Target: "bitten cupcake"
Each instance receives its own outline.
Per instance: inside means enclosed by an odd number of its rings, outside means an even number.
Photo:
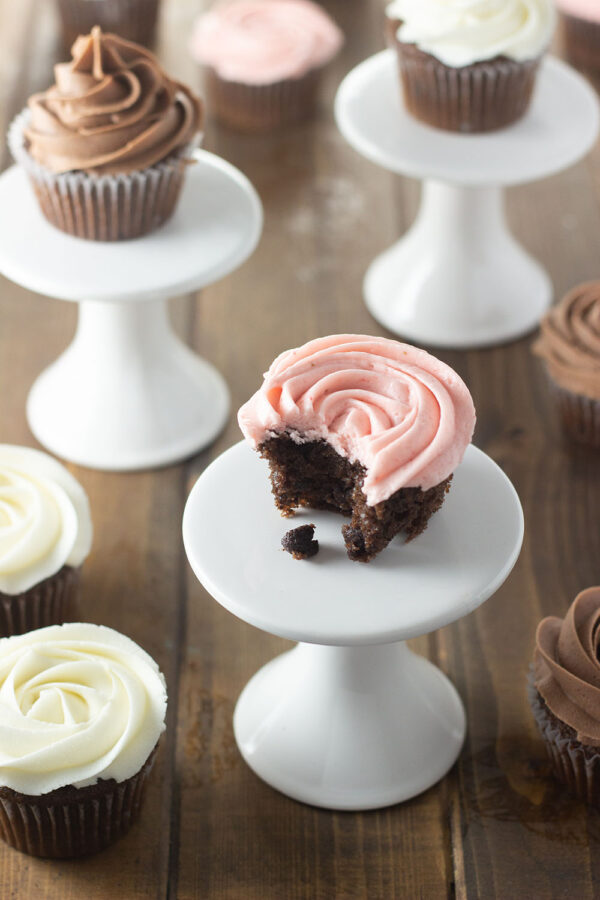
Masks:
[[[1,444],[0,449],[0,637],[21,633],[36,628],[69,620],[76,615],[81,567],[91,547],[92,529],[88,499],[82,487],[60,463],[45,453],[30,448]]]
[[[550,310],[542,320],[540,335],[532,350],[544,361],[551,387],[557,403],[563,427],[568,436],[576,441],[596,448],[600,447],[600,282],[590,282],[577,287],[567,294],[559,304]]]
[[[164,678],[153,659],[133,641],[112,629],[91,624],[67,623],[0,640],[0,837],[16,849],[31,855],[56,858],[81,856],[97,852],[123,835],[138,816],[160,736],[164,729],[167,698]]]
[[[359,335],[336,335],[317,339],[277,357],[265,375],[262,386],[238,412],[238,420],[245,439],[269,462],[274,500],[282,515],[291,515],[296,507],[334,510],[352,518],[342,529],[349,559],[368,562],[400,532],[409,540],[420,534],[444,501],[453,473],[461,461],[474,431],[475,412],[470,392],[455,371],[423,350],[389,339]]]
[[[555,25],[554,0],[415,0],[393,0],[386,9],[390,36],[398,55],[399,68],[406,108],[418,119],[430,125],[447,130],[467,133],[492,131],[510,125],[524,115],[529,106],[541,57],[550,44]]]
[[[56,0],[57,8],[62,29],[64,46],[69,49],[78,36],[90,32],[96,24],[104,31],[117,33],[121,38],[148,46],[154,42],[160,0]]]
[[[150,51],[94,27],[91,34],[77,39],[72,49],[73,61],[55,66],[56,85],[29,99],[27,109],[14,120],[9,133],[10,149],[16,161],[26,169],[45,218],[59,229],[82,238],[111,241],[138,237],[160,227],[174,212],[188,162],[198,138],[202,120],[201,101],[187,88],[169,78]]]
[[[342,32],[327,13],[309,0],[225,0],[197,19],[190,47],[193,57],[206,68],[209,107],[221,122],[234,129],[246,132],[266,131],[307,119],[314,113],[322,70],[338,52],[343,42]]]
[[[556,777],[568,786],[574,794],[592,805],[600,807],[600,587],[593,587],[581,592],[576,598],[564,619],[549,617],[541,621],[537,629],[533,668],[530,676],[529,697],[535,719],[546,746]]]

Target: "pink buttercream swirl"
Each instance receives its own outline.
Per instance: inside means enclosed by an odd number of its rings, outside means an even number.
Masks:
[[[250,84],[269,84],[288,79],[300,78],[308,72],[323,65],[335,56],[343,42],[342,32],[328,14],[309,0],[228,0],[217,5],[197,20],[190,47],[193,56],[200,62],[213,68],[222,79]]]
[[[460,463],[472,436],[475,420],[473,401],[465,384],[452,369],[423,350],[389,339],[357,335],[335,335],[314,340],[297,349],[287,351],[277,357],[264,377],[263,385],[238,412],[238,420],[244,435],[255,449],[267,438],[285,431],[298,441],[325,439],[340,454],[366,467],[363,489],[369,506],[382,502],[402,487],[419,487],[426,490],[444,481]]]

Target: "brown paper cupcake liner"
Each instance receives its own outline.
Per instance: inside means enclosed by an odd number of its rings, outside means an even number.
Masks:
[[[0,592],[0,637],[22,634],[32,630],[77,619],[80,576],[80,567],[63,566],[58,572],[21,594],[11,595]]]
[[[212,68],[206,71],[206,86],[209,109],[220,122],[233,130],[250,133],[266,132],[307,120],[315,113],[319,85],[321,78],[321,69],[314,69],[299,79],[289,79],[267,85],[250,85],[222,79]]]
[[[407,110],[418,119],[432,126],[446,130],[465,133],[478,133],[496,130],[512,124],[524,115],[531,101],[539,60],[518,62],[502,57],[459,68],[448,67],[432,56],[411,45],[395,40],[399,69]]]
[[[56,0],[62,31],[64,45],[66,49],[70,48],[78,36],[88,34],[94,25],[99,25],[104,32],[116,33],[122,38],[148,46],[154,42],[160,0]]]
[[[563,37],[566,54],[570,62],[581,69],[600,71],[600,24],[575,17],[563,14],[562,18],[563,24]]]
[[[99,852],[124,835],[139,816],[147,783],[156,755],[156,747],[140,771],[123,782],[101,779],[95,784],[81,788],[69,786],[38,796],[21,794],[5,787],[0,787],[0,837],[13,848],[33,856],[53,858],[79,857]]]
[[[49,222],[62,231],[77,237],[99,241],[115,241],[136,238],[155,230],[167,221],[174,212],[184,179],[187,162],[191,157],[194,145],[190,144],[153,166],[141,171],[120,175],[89,175],[83,172],[71,172],[55,174],[45,169],[33,159],[26,148],[23,132],[30,114],[26,109],[12,122],[8,137],[9,146],[14,159],[26,170],[43,214]]]
[[[566,434],[575,442],[595,448],[600,448],[600,401],[581,395],[576,394],[560,386],[548,375],[549,384],[557,405],[561,423]]]
[[[600,808],[600,748],[586,745],[577,740],[575,731],[555,717],[546,705],[535,686],[533,669],[529,675],[527,691],[530,704],[549,757],[554,775],[578,798],[593,806]]]

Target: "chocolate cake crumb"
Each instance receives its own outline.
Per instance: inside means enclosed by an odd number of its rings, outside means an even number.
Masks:
[[[277,507],[284,516],[293,516],[296,508],[303,507],[335,511],[350,518],[350,522],[341,527],[348,557],[355,561],[370,562],[397,534],[403,534],[406,541],[410,541],[424,531],[431,516],[439,509],[450,486],[451,476],[424,492],[420,487],[401,488],[384,501],[370,507],[362,490],[366,470],[359,462],[351,462],[322,440],[299,443],[285,433],[265,440],[258,448],[262,456],[268,460],[273,494]]]
[[[305,559],[310,558],[317,554],[319,549],[319,545],[318,541],[313,539],[315,528],[315,524],[306,524],[290,530],[286,533],[281,542],[283,549],[290,553],[296,559]]]

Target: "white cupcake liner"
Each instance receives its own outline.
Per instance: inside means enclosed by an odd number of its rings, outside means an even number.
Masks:
[[[46,169],[31,156],[25,144],[24,131],[30,116],[29,110],[23,110],[11,124],[8,135],[9,148],[14,158],[26,171],[36,195],[42,212],[49,222],[66,233],[86,239],[100,241],[115,241],[135,238],[153,231],[167,221],[174,212],[184,178],[186,166],[198,141],[192,141],[159,163],[138,172],[114,175],[95,175],[77,171],[55,174]]]

